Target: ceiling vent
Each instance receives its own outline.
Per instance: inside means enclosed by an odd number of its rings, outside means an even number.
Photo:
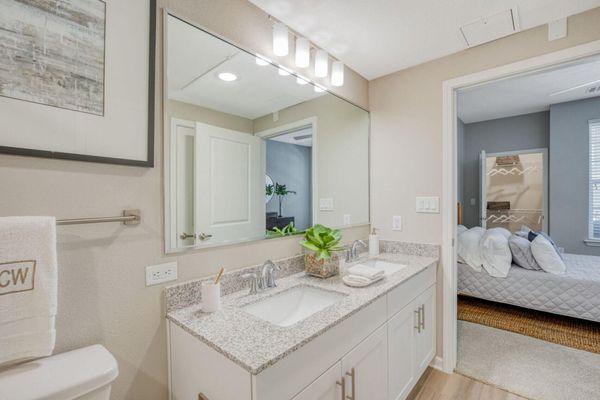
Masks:
[[[516,7],[483,18],[464,25],[460,29],[468,47],[472,47],[498,39],[515,33],[520,31],[520,25]]]

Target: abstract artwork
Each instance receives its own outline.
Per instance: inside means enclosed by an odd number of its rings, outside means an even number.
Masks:
[[[0,96],[96,115],[104,116],[105,68],[105,30],[106,4],[101,0],[0,0]]]

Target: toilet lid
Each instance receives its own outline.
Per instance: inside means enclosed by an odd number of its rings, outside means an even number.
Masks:
[[[18,365],[0,372],[0,399],[23,400],[67,400],[77,398],[109,384],[118,376],[118,367],[115,358],[100,344],[83,348]]]

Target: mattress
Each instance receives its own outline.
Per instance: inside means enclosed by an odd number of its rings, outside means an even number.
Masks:
[[[556,275],[544,272],[524,269],[513,264],[506,278],[498,278],[492,277],[484,270],[477,272],[466,264],[458,263],[458,293],[489,300],[577,318],[600,322],[600,257],[580,255],[565,254],[565,263],[568,269],[564,275]]]

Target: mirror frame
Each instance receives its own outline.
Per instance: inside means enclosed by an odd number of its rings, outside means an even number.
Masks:
[[[219,40],[224,42],[254,57],[256,53],[236,43],[231,40],[181,16],[166,7],[162,7],[162,33],[161,37],[162,43],[162,66],[160,76],[154,78],[161,80],[162,95],[161,116],[163,120],[162,128],[163,138],[163,185],[164,211],[163,216],[164,254],[168,255],[218,247],[232,246],[247,243],[290,238],[300,235],[303,231],[297,234],[288,236],[255,238],[228,243],[220,243],[200,245],[178,248],[174,248],[170,246],[171,229],[170,222],[174,208],[171,206],[170,189],[172,172],[170,167],[171,151],[169,146],[170,140],[167,134],[170,122],[165,116],[168,102],[168,79],[167,75],[168,65],[168,20],[169,16],[176,18]],[[368,207],[367,213],[369,221],[334,227],[336,229],[345,229],[369,225],[371,224],[371,178],[370,174],[371,166],[371,116],[370,111],[339,95],[324,87],[327,93],[334,96],[343,101],[366,112],[368,116],[369,125],[367,133],[368,137],[367,156],[368,163],[367,167],[369,171],[367,182],[368,197],[367,201]],[[152,31],[151,37],[156,43],[159,38],[155,23],[151,27]],[[159,18],[159,9],[154,9],[154,15]],[[270,62],[273,67],[277,67],[276,63]],[[160,87],[157,81],[154,86]],[[293,76],[296,71],[292,71]],[[155,2],[154,6],[158,7]]]

